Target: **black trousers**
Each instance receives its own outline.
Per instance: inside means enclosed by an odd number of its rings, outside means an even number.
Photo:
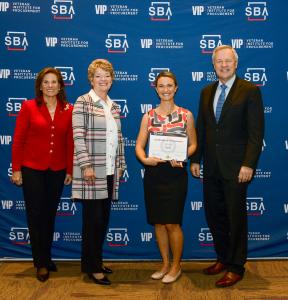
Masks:
[[[66,174],[66,170],[55,171],[49,170],[42,171],[36,170],[26,167],[22,167],[23,187],[23,191],[28,225],[34,266],[38,268],[43,267],[47,267],[51,259],[51,248],[53,239],[55,218],[57,209],[63,189],[64,182]]]
[[[103,245],[105,238],[109,221],[111,207],[111,203],[113,187],[113,175],[110,176],[107,176],[108,192],[108,199],[103,199],[87,200],[83,199],[81,200],[82,206],[82,244],[81,267],[81,271],[85,273],[102,273],[102,259]]]
[[[247,222],[246,199],[248,183],[238,183],[238,178],[234,180],[226,180],[218,173],[216,177],[204,178],[204,206],[207,222],[213,237],[214,245],[218,260],[227,266],[227,271],[233,272],[243,276],[244,270],[245,272],[244,266],[247,256]]]

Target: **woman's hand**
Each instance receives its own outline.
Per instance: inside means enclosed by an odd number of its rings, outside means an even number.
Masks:
[[[183,166],[182,162],[177,161],[175,160],[171,160],[170,163],[173,168],[178,167],[183,168]]]
[[[23,182],[22,177],[22,172],[20,171],[17,171],[13,172],[13,173],[10,180],[11,180],[11,182],[18,186],[21,186]]]
[[[159,164],[157,163],[162,163],[166,161],[156,157],[147,157],[149,158],[145,158],[145,160],[143,162],[144,165],[151,166],[155,166]]]
[[[68,185],[71,184],[72,180],[72,176],[70,174],[66,174],[65,180],[64,181],[64,185]]]
[[[84,169],[84,173],[83,175],[85,180],[89,182],[91,182],[95,181],[96,177],[96,175],[94,169],[92,167],[88,167]]]

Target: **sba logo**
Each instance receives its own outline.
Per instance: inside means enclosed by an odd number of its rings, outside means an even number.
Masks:
[[[247,200],[246,204],[247,214],[249,216],[259,216],[263,215],[263,214],[266,209],[265,209],[263,197],[247,197],[246,200]]]
[[[105,44],[106,48],[108,48],[108,53],[126,53],[129,47],[126,34],[108,34],[108,38],[106,39]]]
[[[5,45],[7,46],[7,50],[12,51],[26,51],[28,46],[28,42],[26,34],[26,32],[22,32],[8,31],[6,36],[5,39]]]
[[[151,20],[154,21],[169,21],[171,16],[172,16],[172,12],[170,6],[170,2],[166,1],[162,2],[151,2],[151,6],[149,8],[149,15]]]
[[[222,45],[221,39],[221,35],[202,35],[202,39],[200,41],[200,48],[202,49],[202,53],[205,54],[212,54],[214,49],[215,48],[221,45]]]
[[[127,170],[126,168],[121,178],[120,179],[120,183],[126,183],[127,182],[129,178],[129,174]]]
[[[75,13],[73,6],[73,1],[71,0],[54,0],[54,4],[51,7],[51,11],[54,16],[54,19],[57,20],[71,20],[73,17]]]
[[[109,230],[107,234],[107,238],[108,244],[110,247],[124,247],[128,245],[129,239],[128,232],[127,228],[109,228]]]
[[[23,228],[19,227],[11,227],[10,233],[9,234],[9,238],[10,240],[13,244],[24,245],[30,244],[30,238],[29,234],[28,229],[27,227]]]
[[[120,109],[120,118],[126,118],[129,113],[129,109],[127,104],[127,100],[125,99],[113,99],[113,100],[117,105],[118,103],[118,105]]]
[[[198,235],[198,239],[200,243],[200,246],[206,247],[210,247],[214,245],[213,240],[212,234],[211,233],[209,229],[210,228],[201,228],[201,230],[199,234]]]
[[[11,117],[17,117],[22,105],[22,102],[27,100],[27,98],[8,98],[8,100],[6,104],[6,111],[8,112],[8,116]]]
[[[148,75],[148,79],[150,83],[151,87],[155,87],[155,83],[154,85],[155,80],[159,73],[163,71],[168,71],[169,73],[170,69],[168,68],[156,68],[158,67],[154,68],[152,66],[150,73]]]
[[[265,85],[267,81],[267,77],[265,71],[267,70],[264,68],[247,68],[247,72],[244,74],[244,78],[245,80],[253,82],[255,85],[259,86],[263,86]]]
[[[64,85],[67,86],[72,86],[74,84],[75,78],[73,70],[73,67],[57,66],[54,67],[59,70],[61,73],[62,77],[64,81]]]
[[[256,1],[254,2],[248,2],[248,5],[245,10],[245,13],[248,18],[248,21],[266,21],[268,14],[267,5],[266,7],[266,2],[262,1],[260,2],[256,2]]]

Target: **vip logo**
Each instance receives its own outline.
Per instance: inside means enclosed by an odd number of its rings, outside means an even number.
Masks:
[[[163,71],[170,71],[170,69],[168,68],[153,68],[152,66],[150,73],[148,75],[148,79],[150,82],[151,87],[155,87],[155,86],[154,82],[159,73]]]
[[[26,32],[21,32],[7,31],[7,34],[5,38],[5,45],[7,46],[7,50],[12,51],[26,51],[28,46],[28,42]]]
[[[284,213],[287,214],[288,214],[288,203],[285,203],[284,206]]]
[[[203,13],[205,9],[204,10],[204,6],[192,6],[192,14],[195,15],[202,15],[202,13]]]
[[[141,104],[140,103],[141,109],[142,114],[147,113],[149,111],[153,108],[152,104]]]
[[[107,241],[109,246],[112,247],[124,247],[128,245],[129,239],[128,232],[127,228],[109,228],[107,235]]]
[[[266,21],[266,20],[268,16],[268,12],[266,2],[262,1],[260,2],[255,1],[251,2],[248,2],[248,6],[245,9],[245,13],[248,18],[248,21]]]
[[[10,69],[0,69],[0,79],[8,79],[8,77],[9,77],[11,73]]]
[[[267,70],[264,68],[247,68],[247,72],[244,75],[244,79],[245,79],[254,83],[255,85],[259,86],[263,86],[265,85],[267,81],[267,77],[265,71]]]
[[[231,46],[236,49],[238,49],[242,47],[244,43],[243,39],[231,39]]]
[[[9,135],[0,135],[0,144],[3,145],[9,145],[11,143],[12,139],[13,138]]]
[[[285,149],[288,150],[288,140],[285,140]]]
[[[71,20],[75,14],[75,12],[73,6],[73,1],[71,0],[54,0],[54,4],[51,7],[51,11],[55,20]]]
[[[107,11],[107,5],[95,5],[95,10],[96,14],[104,15]]]
[[[247,200],[246,203],[247,215],[250,216],[259,216],[263,215],[263,214],[266,209],[265,209],[263,197],[247,197],[246,200]]]
[[[17,117],[19,112],[21,108],[22,102],[27,100],[27,98],[8,98],[8,100],[6,104],[6,111],[8,112],[8,116],[11,117]]]
[[[218,46],[222,45],[221,39],[221,35],[202,35],[202,39],[200,41],[200,48],[202,49],[202,53],[205,54],[209,54],[213,53],[214,48]]]
[[[129,109],[127,104],[127,100],[125,99],[113,99],[113,101],[117,104],[118,104],[120,111],[120,118],[126,118],[129,113]]]
[[[120,180],[120,183],[126,183],[127,182],[129,178],[129,174],[127,169],[126,168]]]
[[[9,240],[12,241],[13,244],[24,245],[30,244],[30,239],[28,229],[27,227],[11,227],[11,229],[9,235]]]
[[[213,246],[214,245],[213,240],[212,234],[210,232],[209,228],[201,228],[201,230],[199,234],[198,235],[198,239],[200,243],[200,246],[209,247]]]
[[[144,242],[150,242],[153,236],[152,232],[141,232],[141,241]]]
[[[59,70],[61,73],[62,77],[64,81],[64,85],[67,86],[72,86],[74,84],[75,78],[73,70],[73,67],[57,66],[54,67]]]
[[[11,210],[13,206],[13,201],[11,200],[1,200],[2,208],[4,210]]]
[[[191,201],[191,207],[192,211],[198,210],[196,211],[199,211],[202,207],[203,205],[202,201]]]
[[[56,242],[60,239],[60,232],[54,232],[53,237],[53,241]]]
[[[126,34],[108,34],[108,38],[105,41],[105,45],[107,49],[108,47],[108,53],[126,53],[129,47]]]
[[[170,6],[170,2],[168,1],[163,1],[161,2],[151,2],[151,6],[149,8],[149,15],[151,20],[154,21],[169,21],[172,15],[172,12]]]
[[[45,37],[46,47],[55,47],[58,42],[58,41],[57,37]]]
[[[204,77],[204,72],[191,72],[192,77],[192,81],[196,81],[200,82]]]
[[[72,202],[70,198],[66,197],[62,197],[61,200],[61,201],[58,205],[57,212],[57,216],[73,216],[77,210],[77,208],[75,202]]]
[[[153,44],[153,40],[151,39],[141,39],[141,48],[150,48]]]
[[[7,12],[7,11],[9,8],[9,2],[0,2],[0,12]]]

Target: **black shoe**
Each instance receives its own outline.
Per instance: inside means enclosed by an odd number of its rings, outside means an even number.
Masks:
[[[42,274],[44,273],[42,273],[43,269],[44,268],[37,268],[36,277],[40,282],[44,282],[48,280],[49,278],[49,271],[45,268],[47,272],[47,273]]]
[[[102,269],[101,267],[103,273],[106,274],[112,274],[113,272],[110,268],[103,266],[102,265]]]
[[[48,271],[53,272],[57,272],[58,270],[56,264],[52,261],[50,261],[48,267]]]
[[[88,277],[93,280],[93,281],[95,284],[104,285],[110,285],[111,283],[109,279],[105,276],[104,277],[100,279],[96,279],[93,275],[93,273],[87,273]]]

